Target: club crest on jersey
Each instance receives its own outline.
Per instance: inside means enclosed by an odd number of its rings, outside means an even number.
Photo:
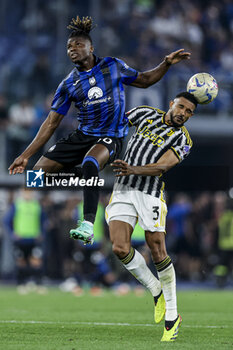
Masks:
[[[93,86],[96,84],[96,80],[95,77],[90,77],[89,79],[89,83],[92,87]]]
[[[103,96],[103,92],[101,88],[97,87],[91,87],[93,88],[89,89],[88,93],[88,97],[90,100],[93,99],[97,99],[102,97]]]

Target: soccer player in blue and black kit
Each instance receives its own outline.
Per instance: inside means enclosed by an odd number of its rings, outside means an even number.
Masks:
[[[123,84],[130,85],[140,88],[146,88],[158,82],[168,70],[171,65],[190,58],[190,54],[182,49],[174,52],[165,57],[161,64],[152,70],[144,72],[139,72],[129,67],[122,60],[112,57],[98,58],[93,53],[94,49],[92,44],[92,40],[89,34],[93,26],[92,18],[88,17],[82,19],[78,17],[72,20],[68,28],[72,30],[67,42],[67,53],[75,67],[67,77],[61,82],[54,96],[50,113],[40,128],[35,138],[22,154],[16,159],[9,168],[9,174],[22,173],[27,165],[29,158],[39,150],[50,138],[68,111],[73,101],[78,111],[78,118],[79,124],[78,129],[67,137],[60,140],[43,155],[35,165],[35,169],[42,169],[46,172],[55,172],[65,168],[69,169],[81,163],[84,179],[96,178],[105,165],[113,161],[118,155],[121,150],[123,138],[128,134],[128,121],[125,115],[125,97]],[[78,227],[70,232],[72,238],[82,240],[85,244],[94,242],[93,228],[99,197],[98,186],[84,186],[84,221],[80,223]]]

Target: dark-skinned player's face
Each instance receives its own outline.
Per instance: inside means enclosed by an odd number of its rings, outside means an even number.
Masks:
[[[73,37],[68,39],[67,44],[67,54],[73,63],[78,64],[79,64],[83,62],[89,58],[92,54],[94,50],[93,46],[89,40],[83,37]]]
[[[196,107],[194,103],[183,97],[179,97],[170,102],[170,107],[169,111],[170,115],[170,121],[173,126],[177,127],[181,127],[194,113],[195,107]]]

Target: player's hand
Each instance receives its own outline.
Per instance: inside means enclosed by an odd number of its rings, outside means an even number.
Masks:
[[[20,173],[20,174],[23,173],[26,167],[28,162],[28,158],[24,158],[23,156],[18,156],[10,166],[8,169],[10,175]]]
[[[180,49],[176,51],[169,54],[170,55],[165,56],[165,61],[168,65],[172,65],[177,63],[181,61],[182,60],[186,59],[190,59],[191,53],[187,52],[184,52],[184,49]]]
[[[122,160],[117,159],[110,165],[115,168],[112,170],[116,173],[115,175],[116,177],[125,176],[129,175],[134,173],[133,169],[134,167],[129,165],[128,163]]]

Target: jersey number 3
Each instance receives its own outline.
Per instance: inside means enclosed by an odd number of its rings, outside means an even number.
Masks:
[[[158,220],[159,216],[159,206],[153,206],[152,209],[153,209],[153,213],[155,213],[155,217],[153,217],[153,220]]]

